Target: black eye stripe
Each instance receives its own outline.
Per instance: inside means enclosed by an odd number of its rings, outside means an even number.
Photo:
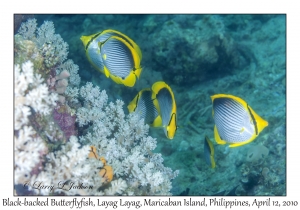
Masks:
[[[95,36],[93,36],[89,42],[87,44],[85,48],[86,52],[91,42],[98,36],[103,32],[98,32],[100,33],[95,34]]]

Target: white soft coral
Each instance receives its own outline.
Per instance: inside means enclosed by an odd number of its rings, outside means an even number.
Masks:
[[[39,137],[31,126],[28,117],[32,114],[30,108],[35,112],[43,115],[50,114],[52,107],[56,104],[57,96],[55,93],[50,94],[47,87],[43,82],[43,80],[40,75],[34,72],[33,64],[30,60],[20,65],[15,65],[15,87],[14,91],[15,97],[15,128],[14,126],[15,134],[15,184],[21,184],[30,178],[30,173],[40,160],[40,155],[47,150],[46,146],[42,139]]]
[[[20,68],[20,65],[15,65],[15,87],[14,91],[15,95],[15,130],[19,130],[22,126],[28,123],[28,117],[31,113],[29,107],[33,108],[35,112],[41,113],[42,115],[50,114],[51,108],[55,104],[58,99],[57,94],[53,93],[50,94],[46,85],[40,75],[34,73],[33,63],[31,61],[27,61],[22,64],[22,68]]]

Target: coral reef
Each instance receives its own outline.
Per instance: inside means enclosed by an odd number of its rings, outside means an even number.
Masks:
[[[80,141],[95,146],[100,156],[103,156],[112,167],[116,178],[121,178],[125,180],[128,186],[125,192],[129,195],[168,195],[171,188],[171,184],[170,180],[174,179],[177,175],[178,171],[172,172],[171,169],[163,166],[163,160],[161,155],[156,153],[150,152],[156,148],[156,140],[149,136],[147,136],[149,127],[145,125],[138,115],[134,114],[130,114],[126,116],[123,110],[123,101],[117,100],[115,104],[111,102],[107,104],[108,97],[104,91],[100,91],[99,87],[93,87],[92,83],[88,83],[80,89],[80,95],[84,100],[84,106],[78,109],[77,114],[77,119],[80,126],[91,125],[86,130],[86,135],[80,137]]]
[[[14,17],[14,34],[16,34],[17,33],[20,26],[21,26],[22,22],[25,22],[27,19],[32,18],[35,16],[31,14],[24,15],[22,14],[15,14]]]
[[[33,65],[31,61],[28,61],[20,66],[15,64],[15,88],[14,92],[15,98],[15,105],[14,109],[15,115],[14,133],[15,139],[15,167],[14,165],[15,173],[15,184],[22,184],[30,178],[30,174],[39,163],[44,155],[47,154],[47,147],[45,143],[38,133],[38,132],[33,125],[32,119],[30,119],[30,115],[34,115],[43,117],[49,115],[53,106],[56,104],[57,94],[49,92],[47,87],[43,82],[43,80],[39,74],[34,74]],[[49,124],[45,130],[55,130]]]
[[[32,76],[25,76],[35,81],[37,76],[42,78],[45,93],[37,101],[50,109],[47,115],[35,110],[36,106],[25,101],[30,91],[37,88],[36,82],[30,83],[25,91],[15,94],[15,104],[22,104],[22,108],[15,106],[15,190],[18,195],[88,195],[147,195],[151,194],[196,195],[286,195],[286,189],[286,15],[159,15],[44,15],[33,15],[38,21],[30,19],[20,27],[21,18],[15,21],[19,26],[19,34],[15,29],[14,61],[23,75],[23,67],[28,61],[32,63]],[[134,38],[143,52],[143,70],[139,82],[132,89],[116,86],[89,65],[79,39],[81,35],[99,32],[108,28],[119,30]],[[224,93],[236,95],[244,99],[268,121],[269,125],[254,143],[232,150],[216,143],[213,138],[213,123],[210,96],[217,93]],[[159,80],[163,80],[171,84],[175,95],[178,109],[178,129],[174,141],[167,141],[163,133],[138,125],[139,121],[121,109],[123,103],[127,104],[137,92]],[[203,139],[206,134],[212,140],[215,148],[216,169],[210,169],[203,160]],[[66,183],[63,189],[54,189],[50,191],[23,187],[24,181],[29,182],[43,180],[56,185],[59,178]],[[103,162],[92,158],[87,158],[92,144],[96,147],[98,157],[103,157],[113,172],[112,181],[104,183]],[[72,184],[81,185],[77,180],[83,182],[85,187],[90,185],[94,188],[66,191]],[[175,180],[175,173],[167,170],[165,166],[181,170]],[[46,103],[51,95],[57,95],[56,102],[52,104]],[[266,149],[255,151],[254,148],[262,148],[262,144]],[[55,33],[69,43],[62,42]],[[67,71],[70,77],[61,77]],[[73,154],[80,155],[77,161]],[[38,27],[37,22],[46,25]],[[64,127],[64,121],[71,123]],[[54,179],[49,175],[55,173]],[[166,185],[164,191],[159,190]],[[80,167],[90,172],[82,171]],[[45,19],[53,21],[55,25]]]
[[[147,134],[149,127],[135,115],[126,115],[123,110],[123,101],[117,99],[116,103],[108,102],[108,97],[105,90],[100,91],[99,86],[93,87],[92,82],[80,87],[81,80],[78,74],[79,67],[71,60],[66,61],[68,52],[68,44],[64,42],[60,35],[55,34],[54,23],[46,20],[39,28],[35,19],[29,19],[26,23],[22,23],[18,32],[15,36],[15,125],[14,131],[15,141],[15,193],[19,195],[146,195],[170,195],[171,185],[171,180],[177,176],[178,171],[173,172],[170,168],[164,167],[161,154],[152,152],[156,146],[156,140]],[[97,158],[89,158],[92,144],[97,150]],[[22,184],[24,189],[20,188]]]
[[[280,174],[284,172],[281,171],[278,173],[275,168],[270,169],[270,165],[273,165],[272,160],[268,160],[269,149],[262,145],[254,145],[249,148],[246,158],[246,161],[242,165],[240,169],[241,175],[241,187],[237,189],[237,194],[242,195],[281,195],[283,191],[282,190],[282,186],[279,185],[283,181],[281,177],[280,179]],[[270,187],[273,193],[269,193]]]
[[[59,94],[59,99],[58,99],[63,105],[65,102],[65,97],[62,95],[64,94],[66,89],[68,85],[68,80],[67,80],[70,76],[69,72],[65,70],[61,72],[61,73],[54,77],[53,78],[51,74],[47,81],[47,83],[49,87],[50,90]]]
[[[59,105],[53,109],[53,116],[54,120],[59,126],[64,133],[64,134],[67,140],[68,139],[73,135],[76,136],[77,134],[77,130],[75,126],[76,116],[69,111],[70,108],[68,106],[64,105]]]

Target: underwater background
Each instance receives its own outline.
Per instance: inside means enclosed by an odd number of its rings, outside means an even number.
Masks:
[[[79,67],[78,73],[81,78],[81,85],[90,82],[106,91],[109,101],[123,100],[126,107],[141,89],[150,87],[157,81],[165,81],[172,89],[176,100],[177,110],[177,124],[178,128],[175,137],[171,140],[167,139],[162,129],[150,128],[150,136],[157,138],[157,146],[154,152],[161,153],[164,160],[164,165],[174,170],[180,170],[178,176],[172,180],[172,188],[170,192],[175,195],[286,195],[286,16],[273,14],[263,15],[242,15],[158,14],[122,15],[105,14],[101,15],[63,15],[39,14],[21,18],[18,24],[15,18],[15,31],[26,18],[35,18],[39,26],[45,21],[53,21],[55,28],[55,33],[59,34],[69,46],[68,58],[73,60]],[[88,61],[80,37],[97,33],[107,29],[115,29],[125,34],[135,41],[142,51],[143,57],[141,63],[143,70],[140,78],[132,88],[117,84],[95,69]],[[221,93],[238,96],[244,100],[263,118],[268,121],[268,125],[253,142],[236,148],[230,148],[226,145],[219,145],[214,140],[214,121],[212,117],[212,104],[210,96]],[[210,137],[214,145],[214,159],[217,167],[213,168],[205,163],[204,141],[206,136]]]

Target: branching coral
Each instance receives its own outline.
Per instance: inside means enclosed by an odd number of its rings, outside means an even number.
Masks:
[[[99,87],[93,87],[92,83],[88,83],[79,89],[80,79],[77,66],[70,60],[65,61],[67,57],[68,46],[59,35],[55,34],[53,22],[45,21],[39,29],[34,19],[23,24],[15,38],[15,132],[15,185],[19,184],[28,186],[29,191],[39,195],[170,195],[171,181],[177,176],[178,171],[173,172],[170,168],[164,167],[162,155],[151,152],[156,148],[156,140],[148,135],[148,127],[136,114],[125,115],[123,108],[124,101],[109,102],[105,90],[100,91]],[[88,157],[91,145],[95,145],[99,156],[104,158],[106,163]],[[76,135],[78,135],[75,120],[80,125],[80,144]],[[44,186],[54,186],[49,188],[37,187],[38,183]],[[72,102],[77,106],[71,107]],[[17,195],[21,192],[16,190]]]
[[[31,114],[39,114],[43,116],[47,115],[51,113],[51,107],[56,104],[57,94],[49,92],[47,87],[43,82],[43,80],[40,75],[33,73],[34,71],[32,62],[28,61],[20,66],[15,64],[15,91],[14,89],[15,96],[15,128],[14,126],[15,134],[15,184],[23,184],[26,180],[30,178],[30,174],[34,167],[41,161],[41,157],[47,152],[47,148],[44,142],[32,127],[29,118]]]
[[[39,74],[34,74],[33,66],[32,62],[28,61],[22,65],[22,70],[19,65],[15,65],[15,92],[14,90],[15,96],[15,129],[21,128],[24,124],[28,123],[28,116],[31,114],[30,107],[36,112],[38,112],[44,115],[46,114],[50,114],[51,111],[50,106],[56,104],[57,96],[56,94],[50,94],[47,87],[43,82],[43,80]]]
[[[49,21],[45,21],[38,29],[37,26],[36,19],[30,19],[26,22],[21,24],[18,34],[22,36],[24,40],[28,40],[32,41],[36,44],[39,51],[44,57],[44,63],[47,68],[51,68],[56,66],[66,60],[68,53],[68,44],[65,42],[63,40],[59,34],[55,34],[55,30],[53,22]]]
[[[91,83],[88,83],[80,89],[80,94],[84,99],[84,107],[78,109],[77,115],[79,124],[84,126],[88,123],[92,123],[88,130],[88,134],[80,138],[81,142],[92,144],[96,147],[100,156],[104,156],[108,163],[113,167],[116,178],[122,177],[126,180],[128,187],[125,193],[138,195],[149,194],[157,194],[166,195],[170,193],[171,185],[170,179],[177,177],[178,171],[174,172],[169,168],[163,167],[163,160],[160,154],[153,154],[152,151],[156,146],[156,140],[147,135],[149,127],[142,122],[137,115],[133,114],[126,116],[123,110],[123,102],[118,100],[114,103],[107,104],[107,95],[97,87],[93,87]]]
[[[36,19],[29,19],[28,21],[22,24],[16,37],[15,51],[17,56],[16,61],[18,63],[24,61],[24,58],[33,62],[38,71],[47,82],[49,88],[59,94],[59,100],[63,105],[65,102],[65,98],[64,93],[68,87],[68,93],[73,93],[76,88],[80,83],[80,78],[78,74],[79,67],[70,60],[63,62],[67,59],[68,51],[68,44],[63,40],[59,34],[55,34],[55,30],[53,22],[49,21],[45,21],[38,29]],[[69,79],[70,85],[68,85],[68,77]]]
[[[101,180],[99,176],[95,173],[99,164],[98,162],[91,160],[86,160],[90,149],[89,146],[84,146],[81,149],[76,137],[72,136],[69,141],[65,146],[62,146],[62,149],[55,152],[50,153],[47,157],[47,162],[44,170],[37,176],[33,176],[30,182],[29,187],[34,190],[38,194],[45,195],[61,193],[63,194],[70,195],[80,194],[85,195],[95,193],[98,187],[101,186]],[[32,185],[36,182],[43,182],[44,185],[51,185],[55,187],[52,190],[48,189],[35,189]],[[84,187],[79,188],[73,187],[80,185]]]

